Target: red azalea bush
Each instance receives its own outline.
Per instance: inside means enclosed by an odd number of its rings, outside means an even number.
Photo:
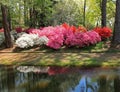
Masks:
[[[4,29],[2,28],[1,27],[0,32],[4,32]]]
[[[70,31],[70,30],[74,32],[87,32],[87,29],[84,27],[83,26],[79,26],[78,28],[72,25],[73,26],[68,25],[70,24],[64,23],[62,25],[66,30]]]
[[[22,27],[16,27],[15,29],[17,33],[21,33],[22,31]]]
[[[85,27],[81,26],[79,26],[76,31],[81,32],[87,32],[87,29]]]
[[[102,39],[104,39],[108,38],[112,36],[112,30],[110,28],[106,27],[100,28],[101,27],[97,27],[93,30],[95,31],[100,35]]]

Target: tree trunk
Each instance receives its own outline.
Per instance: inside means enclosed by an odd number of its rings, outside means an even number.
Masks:
[[[7,48],[13,47],[11,36],[10,34],[9,23],[7,19],[7,7],[5,5],[1,5],[2,17],[3,25],[5,38],[5,43]]]
[[[101,26],[104,27],[106,26],[106,8],[107,0],[102,0],[101,9],[101,18],[102,16],[101,21]]]
[[[113,34],[112,45],[110,46],[115,47],[120,46],[120,0],[117,0],[116,3],[116,12],[115,19],[114,30]]]
[[[28,10],[30,10],[30,23],[29,27],[34,27],[33,20],[33,7],[32,7]]]
[[[83,25],[86,26],[86,22],[85,24],[86,20],[86,0],[84,0],[84,6],[83,19]]]
[[[9,28],[11,32],[12,30],[11,18],[10,8],[8,10],[8,16]]]

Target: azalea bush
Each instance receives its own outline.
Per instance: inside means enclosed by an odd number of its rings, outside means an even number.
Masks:
[[[70,48],[72,46],[83,47],[96,44],[97,43],[101,41],[101,36],[100,38],[99,34],[94,31],[89,31],[84,33],[78,32],[74,33],[71,31],[67,32],[67,33],[65,41],[65,45],[69,46]]]
[[[38,37],[45,36],[49,39],[49,40],[47,44],[45,44],[49,47],[54,48],[52,49],[57,49],[61,48],[62,44],[63,46],[64,38],[64,33],[65,29],[63,27],[59,26],[54,27],[50,26],[49,27],[45,27],[41,30],[39,29],[35,29],[29,30],[30,35],[31,34],[36,34],[40,36]]]
[[[72,25],[73,26],[68,25],[70,24],[64,23],[62,25],[66,30],[70,30],[74,32],[87,32],[87,29],[85,27],[81,26],[76,27]]]
[[[6,41],[5,40],[4,32],[0,32],[0,45],[4,44],[2,43]],[[14,39],[15,40],[13,35],[11,33],[11,37],[12,43],[14,43]]]
[[[39,37],[38,35],[34,34],[23,34],[21,37],[16,40],[16,43],[17,47],[24,48],[33,47],[31,46],[38,45],[42,45],[47,43],[49,39],[47,37],[43,36]]]
[[[22,28],[23,27],[16,27],[15,29],[17,33],[19,33],[23,31]]]
[[[16,43],[18,47],[23,48],[31,47],[35,45],[43,45],[43,44],[51,48],[55,49],[59,49],[63,46],[72,47],[77,47],[79,48],[88,46],[96,44],[101,41],[101,39],[110,37],[112,35],[112,31],[108,27],[100,28],[96,28],[92,30],[90,30],[88,31],[85,27],[81,26],[75,27],[77,26],[70,25],[66,23],[63,23],[63,24],[53,27],[54,26],[50,26],[37,29],[31,28],[27,29],[25,34],[24,34],[17,39]],[[21,34],[23,33],[18,33]]]
[[[47,44],[46,45],[51,48],[55,49],[59,49],[64,45],[68,47],[76,46],[77,47],[83,47],[95,44],[101,41],[101,38],[98,33],[93,30],[94,31],[87,31],[87,29],[83,27],[79,26],[78,28],[72,25],[73,26],[71,26],[66,23],[62,24],[63,25],[52,27],[54,26],[45,27],[41,29],[31,29],[27,32],[30,34],[36,34],[40,37],[42,36],[46,36],[49,40]]]
[[[4,29],[2,28],[1,27],[0,32],[4,32]]]
[[[110,28],[106,27],[100,28],[101,27],[97,27],[93,30],[95,31],[100,35],[102,39],[106,39],[112,36],[112,30]]]
[[[0,46],[4,41],[5,40],[4,33],[2,32],[0,32]]]

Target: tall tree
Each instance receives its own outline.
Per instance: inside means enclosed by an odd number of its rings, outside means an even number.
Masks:
[[[5,43],[7,48],[13,47],[12,41],[10,33],[10,29],[9,25],[8,18],[7,19],[8,13],[7,6],[2,4],[1,4],[2,18],[4,31],[5,39]]]
[[[85,21],[86,23],[86,0],[84,0],[84,6],[83,19],[83,25],[85,26],[86,25]]]
[[[120,45],[120,0],[116,0],[116,10],[115,19],[114,30],[113,34],[112,45],[110,46],[115,47],[116,47]]]
[[[101,18],[102,16],[101,21],[101,26],[104,27],[106,26],[106,10],[107,0],[102,0],[101,7]]]

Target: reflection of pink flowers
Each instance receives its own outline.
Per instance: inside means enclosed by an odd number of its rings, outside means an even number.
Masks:
[[[49,75],[65,74],[70,73],[79,72],[81,69],[78,67],[64,67],[54,66],[50,66],[47,72],[48,72]]]
[[[67,73],[71,71],[71,69],[66,67],[49,67],[48,72],[49,76],[50,75],[62,74]]]

